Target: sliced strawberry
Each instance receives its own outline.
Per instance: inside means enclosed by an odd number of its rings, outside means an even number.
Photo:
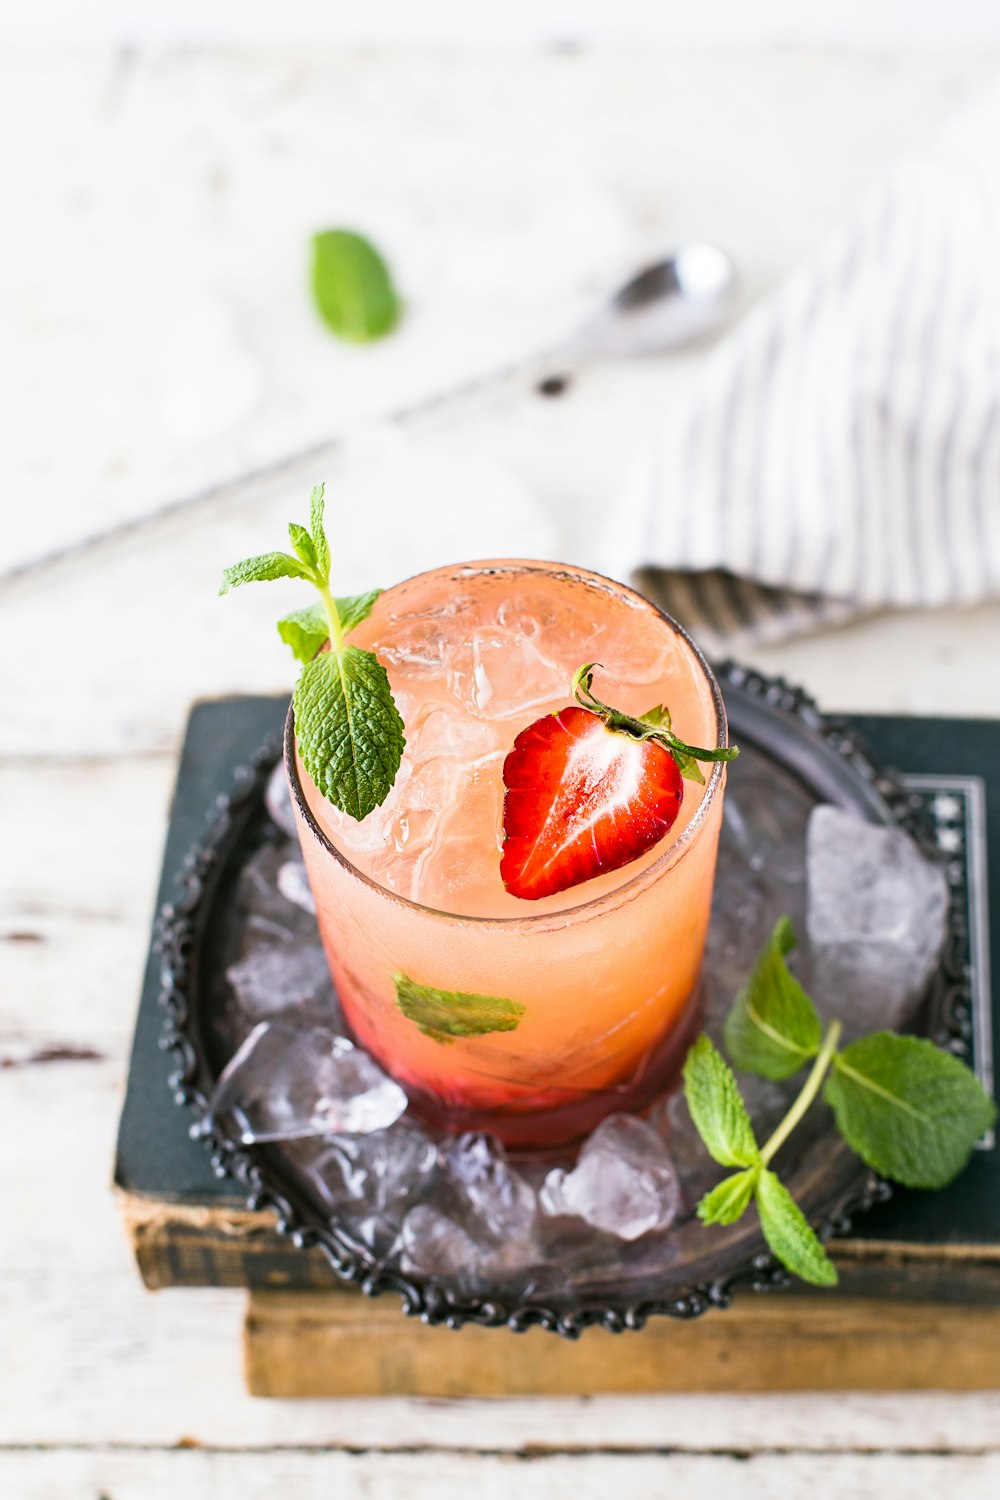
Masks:
[[[632,862],[663,838],[676,820],[683,796],[682,774],[675,758],[661,743],[610,727],[602,716],[582,707],[570,707],[535,721],[518,735],[504,763],[504,842],[500,873],[508,892],[525,900],[536,900]]]

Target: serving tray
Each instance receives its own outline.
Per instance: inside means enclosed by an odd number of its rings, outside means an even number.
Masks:
[[[688,1215],[666,1234],[629,1246],[601,1241],[598,1255],[571,1244],[530,1275],[471,1283],[463,1277],[404,1274],[395,1259],[364,1244],[347,1218],[331,1222],[291,1152],[277,1146],[243,1147],[208,1122],[208,1102],[217,1076],[242,1039],[225,973],[240,945],[246,917],[237,898],[241,871],[271,833],[262,794],[279,749],[271,741],[235,773],[232,793],[217,799],[206,834],[184,863],[181,897],[162,910],[158,926],[166,1017],[163,1039],[177,1061],[170,1081],[178,1103],[190,1111],[218,1173],[231,1175],[245,1186],[249,1205],[273,1210],[279,1231],[301,1246],[319,1246],[337,1273],[370,1294],[394,1290],[408,1313],[456,1327],[467,1321],[522,1329],[535,1324],[572,1337],[594,1322],[613,1330],[641,1327],[653,1313],[689,1317],[729,1302],[736,1288],[767,1289],[788,1279],[766,1252],[752,1216],[728,1229],[706,1230],[689,1214],[698,1193],[719,1175],[696,1141],[677,1132],[684,1108],[678,1095],[659,1106],[685,1179]],[[784,911],[804,930],[803,840],[809,813],[818,803],[831,803],[872,823],[901,826],[931,847],[920,795],[873,767],[863,750],[837,721],[823,717],[803,692],[730,663],[718,669],[733,733],[744,752],[731,775],[706,971],[707,1029],[715,1032],[758,944]],[[783,1154],[783,1177],[823,1236],[846,1232],[853,1216],[890,1193],[839,1140],[824,1110],[814,1111]],[[954,902],[955,923],[940,966],[922,1002],[903,1018],[906,1024],[967,1055],[969,1000],[964,934]],[[783,1111],[795,1082],[783,1088],[748,1079],[751,1110],[762,1134]],[[872,1014],[869,1029],[883,1022]]]

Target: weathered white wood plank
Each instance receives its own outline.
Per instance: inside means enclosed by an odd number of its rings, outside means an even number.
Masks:
[[[4,488],[20,502],[0,540],[0,556],[11,563],[397,406],[546,342],[627,268],[679,237],[714,237],[733,247],[753,291],[772,283],[847,213],[876,175],[992,76],[996,52],[983,48],[936,58],[775,51],[747,59],[717,52],[532,53],[284,52],[91,54],[80,60],[13,53],[0,61],[0,115],[5,139],[31,144],[0,159],[5,225],[0,346],[12,353],[5,391]],[[336,221],[360,224],[387,249],[408,302],[408,317],[395,338],[360,352],[328,337],[310,308],[306,274],[309,233]],[[628,456],[617,442],[635,412],[646,431],[662,409],[663,383],[657,374],[617,385],[629,399],[608,401],[598,382],[582,382],[574,447],[607,455],[585,489],[600,499],[611,459],[619,477]],[[76,277],[66,277],[62,246],[73,243]]]
[[[175,773],[172,756],[94,764],[0,764],[0,964],[0,1059],[16,1059],[36,1048],[65,1044],[94,1048],[120,1058],[130,1037],[147,944],[157,882],[167,806]]]
[[[154,1500],[183,1493],[190,1500],[272,1500],[274,1495],[293,1495],[300,1500],[458,1500],[466,1500],[471,1491],[487,1500],[514,1494],[527,1500],[607,1500],[608,1494],[626,1494],[630,1500],[662,1500],[665,1494],[690,1494],[740,1500],[797,1500],[814,1491],[829,1500],[885,1500],[886,1496],[907,1496],[907,1500],[939,1500],[946,1495],[961,1495],[964,1500],[994,1500],[1000,1480],[1000,1456],[954,1457],[899,1455],[725,1456],[633,1455],[524,1455],[485,1462],[481,1457],[462,1454],[369,1454],[282,1452],[228,1453],[191,1451],[142,1453],[125,1451],[0,1455],[0,1489],[17,1500],[78,1500],[82,1494],[97,1494],[111,1500]]]
[[[0,593],[0,636],[5,640],[45,640],[51,629],[52,589],[74,627],[50,654],[42,676],[32,652],[8,652],[3,670],[5,712],[0,723],[0,757],[135,756],[176,748],[193,698],[239,692],[290,692],[296,666],[273,628],[277,617],[303,600],[302,587],[284,580],[217,598],[218,581],[224,564],[281,540],[287,519],[301,511],[305,484],[261,487],[219,503],[195,522],[177,517],[105,550],[98,559],[82,559]],[[1000,656],[1000,603],[972,610],[886,616],[812,639],[746,653],[748,661],[803,683],[826,708],[989,715],[997,707],[989,664]],[[335,563],[335,582],[344,591],[390,582],[447,557],[495,555],[516,539],[501,518],[503,486],[495,490],[496,517],[482,519],[451,540],[393,520],[393,507],[370,502],[369,525],[350,534],[363,510],[350,510],[333,534],[344,564]],[[379,538],[395,534],[395,556],[384,555]],[[569,560],[601,563],[568,545]],[[546,550],[526,544],[521,550],[531,556]]]
[[[254,1402],[243,1392],[240,1335],[244,1300],[239,1293],[189,1289],[151,1295],[140,1286],[108,1186],[121,1078],[120,1067],[101,1061],[0,1070],[0,1178],[4,1185],[4,1215],[0,1227],[0,1325],[4,1330],[4,1358],[0,1365],[0,1445],[131,1444],[169,1447],[189,1438],[207,1446],[467,1447],[503,1451],[535,1447],[838,1450],[893,1448],[974,1452],[994,1445],[1000,1425],[1000,1394],[889,1396],[603,1398],[469,1403],[433,1401]],[[442,1340],[461,1336],[439,1329]]]

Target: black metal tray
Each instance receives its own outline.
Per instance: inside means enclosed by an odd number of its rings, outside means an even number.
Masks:
[[[177,1059],[170,1083],[179,1104],[190,1110],[219,1175],[231,1175],[246,1186],[249,1206],[274,1210],[278,1229],[300,1246],[320,1246],[337,1274],[371,1294],[395,1290],[408,1313],[456,1327],[465,1322],[522,1329],[536,1324],[570,1337],[596,1322],[614,1331],[641,1327],[651,1314],[687,1317],[728,1304],[737,1287],[765,1290],[789,1279],[767,1253],[752,1216],[729,1228],[706,1231],[690,1216],[653,1247],[623,1248],[567,1287],[555,1276],[472,1287],[450,1277],[405,1275],[358,1240],[348,1223],[330,1222],[290,1154],[275,1146],[243,1147],[206,1122],[214,1081],[241,1039],[231,1028],[225,968],[238,943],[242,918],[234,894],[245,861],[268,835],[263,790],[280,748],[272,741],[236,772],[232,792],[216,801],[206,835],[190,853],[181,876],[182,895],[159,914],[158,941],[162,962],[163,1043]],[[750,951],[782,911],[803,926],[804,894],[802,880],[782,879],[780,857],[762,887],[752,874],[754,839],[795,840],[814,805],[830,802],[875,823],[900,825],[931,847],[919,797],[873,767],[863,750],[837,721],[824,717],[804,692],[730,663],[718,669],[734,738],[744,750],[727,792],[727,803],[783,808],[788,827],[756,830],[740,819],[724,834],[707,965],[709,1030],[716,1030]],[[823,1238],[846,1232],[854,1216],[890,1192],[845,1146],[819,1109],[795,1135],[795,1154],[783,1158],[783,1176]],[[926,997],[906,1023],[963,1055],[967,1050],[968,983],[960,933],[954,933]],[[750,1082],[755,1119],[783,1111],[787,1090]],[[718,1173],[706,1159],[702,1165],[712,1181]],[[769,795],[751,797],[752,785]]]

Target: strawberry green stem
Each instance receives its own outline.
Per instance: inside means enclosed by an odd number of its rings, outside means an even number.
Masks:
[[[627,714],[602,702],[592,693],[593,668],[600,663],[589,663],[580,667],[574,675],[572,683],[573,694],[580,705],[600,717],[611,730],[621,732],[640,740],[655,740],[673,755],[684,770],[684,757],[698,761],[715,762],[732,760],[740,753],[736,746],[713,748],[692,746],[681,740],[659,721],[655,722]]]
[[[761,1161],[766,1167],[804,1116],[815,1098],[836,1052],[842,1031],[842,1023],[836,1019],[831,1022],[817,1057],[802,1089],[789,1110],[761,1150]]]

